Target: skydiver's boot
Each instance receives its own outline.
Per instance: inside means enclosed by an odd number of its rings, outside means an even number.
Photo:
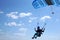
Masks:
[[[35,38],[35,34],[32,38],[33,40]]]
[[[33,39],[36,38],[35,35],[31,38]]]
[[[37,38],[35,34],[32,38],[32,39],[36,38],[35,39]]]
[[[34,39],[34,37],[31,38]]]

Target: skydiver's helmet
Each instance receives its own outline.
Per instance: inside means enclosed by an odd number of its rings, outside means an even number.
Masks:
[[[38,29],[40,29],[39,25],[37,28]]]

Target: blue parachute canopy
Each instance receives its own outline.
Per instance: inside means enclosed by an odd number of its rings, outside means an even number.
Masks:
[[[60,0],[34,0],[32,3],[32,4],[35,9],[43,7],[50,5],[60,5]]]

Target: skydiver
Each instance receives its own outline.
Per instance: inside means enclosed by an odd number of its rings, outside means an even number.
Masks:
[[[42,32],[44,32],[45,28],[43,31],[43,27],[41,30],[40,27],[38,25],[37,29],[37,31],[35,27],[35,32],[36,32],[32,38],[33,39],[41,36]]]

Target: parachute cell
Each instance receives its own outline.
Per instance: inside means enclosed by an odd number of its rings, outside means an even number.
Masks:
[[[44,4],[44,2],[40,0],[34,0],[32,3],[32,4],[35,9],[40,8],[46,6],[46,4]]]
[[[53,4],[52,0],[45,0],[45,2],[49,5],[53,5]]]
[[[33,4],[33,7],[37,9],[38,8],[40,8],[40,3],[39,5],[38,1],[34,0],[36,1],[33,1],[32,6]]]

